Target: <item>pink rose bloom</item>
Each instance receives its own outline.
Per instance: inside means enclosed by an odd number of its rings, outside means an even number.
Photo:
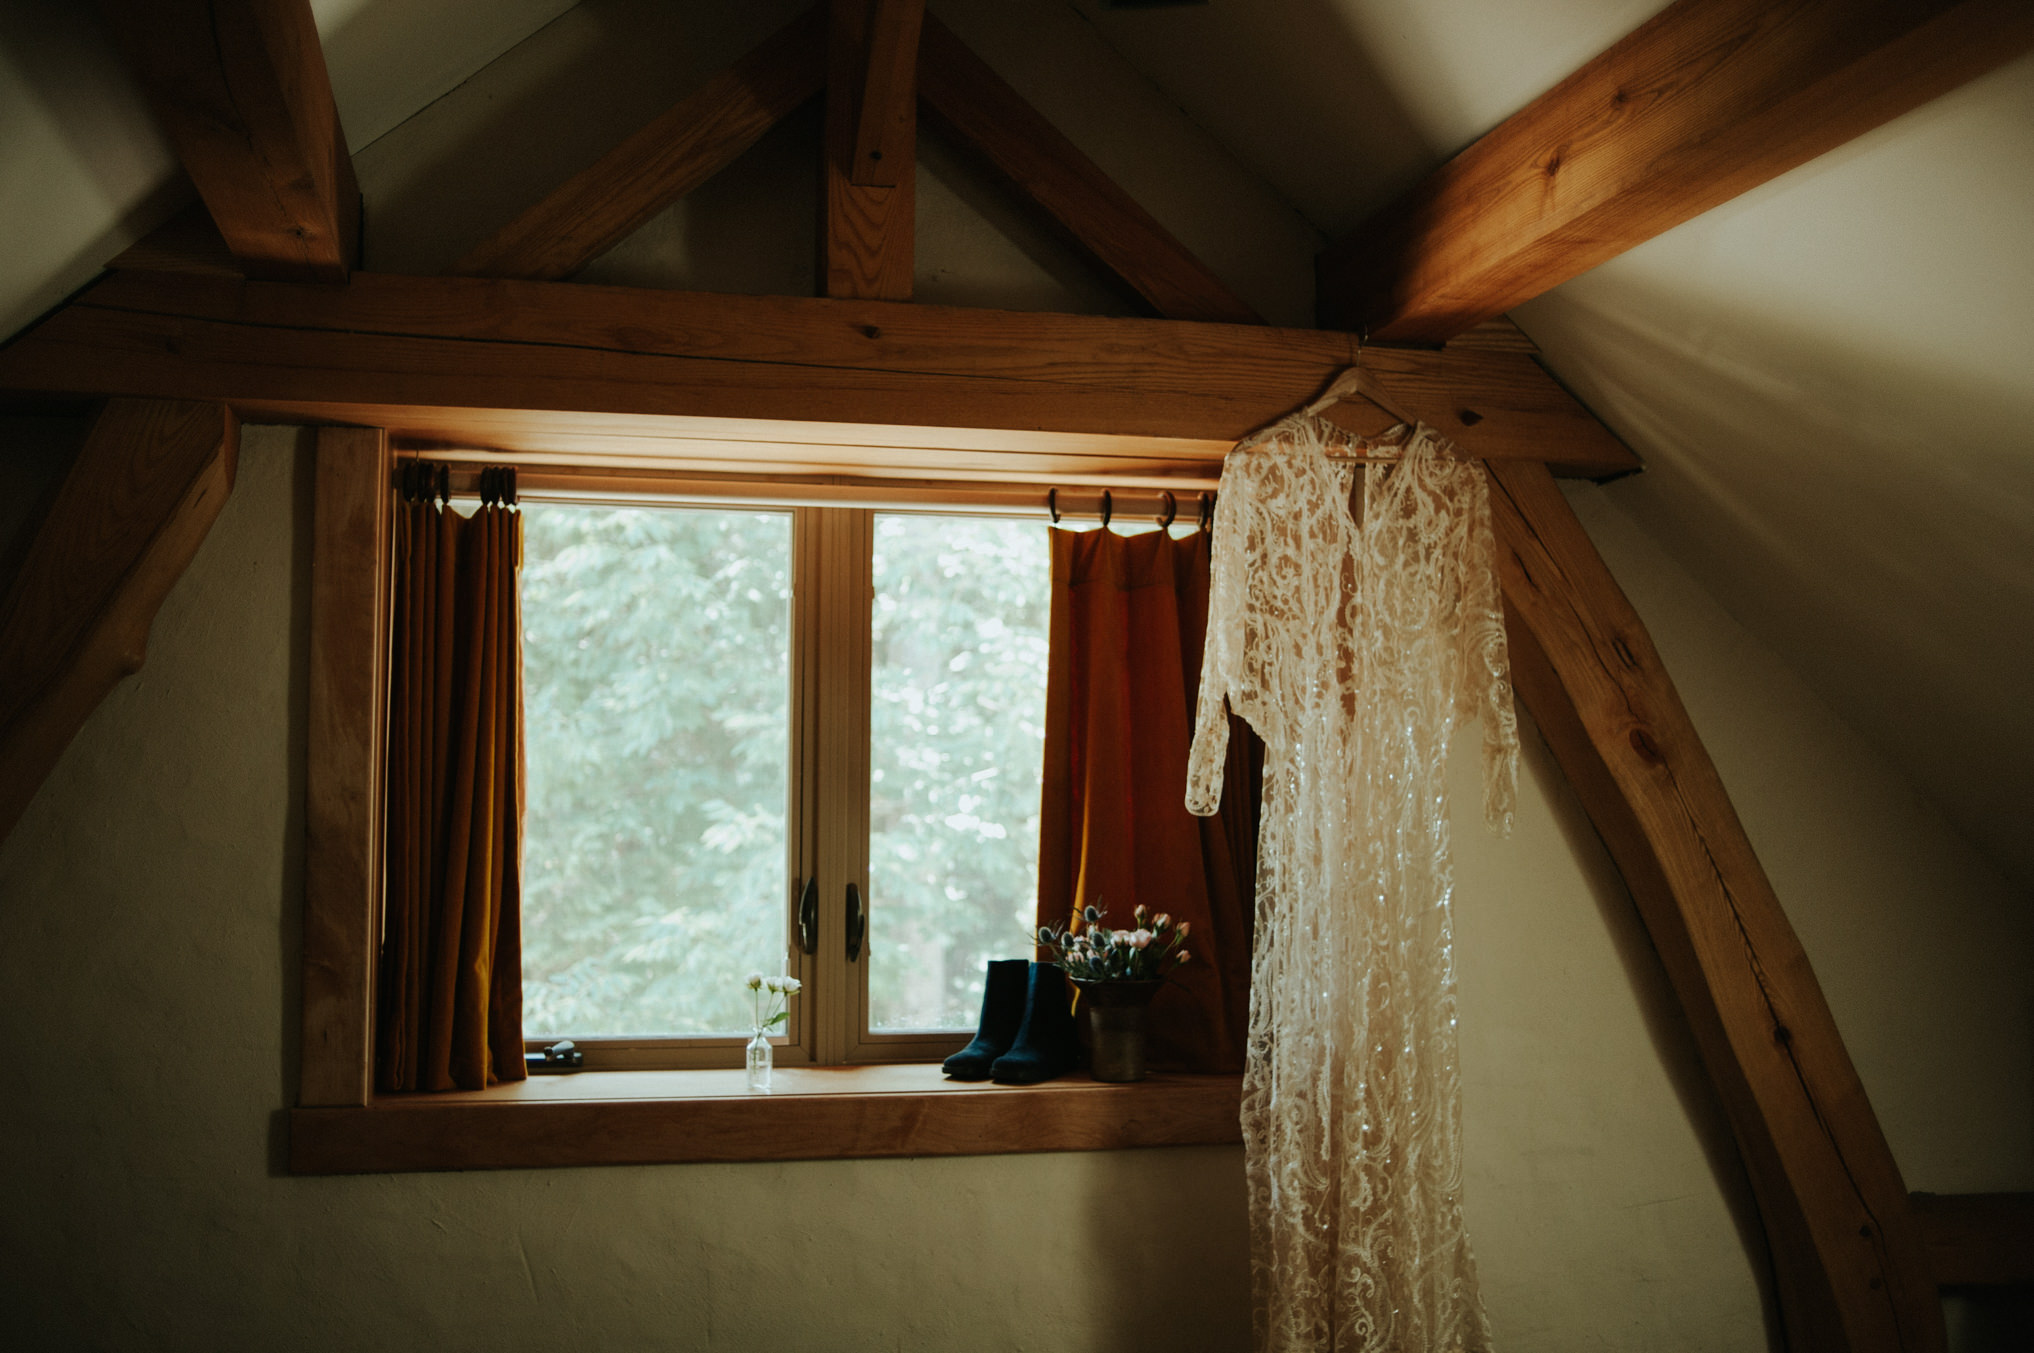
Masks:
[[[1129,943],[1137,949],[1143,949],[1151,942],[1154,937],[1151,931],[1144,929],[1138,929],[1127,937]]]

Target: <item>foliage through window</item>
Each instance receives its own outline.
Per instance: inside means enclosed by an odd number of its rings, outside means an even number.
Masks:
[[[853,509],[742,510],[573,506],[528,503],[522,588],[528,789],[523,940],[526,1037],[655,1039],[739,1034],[746,1028],[741,976],[790,970],[824,982],[848,984],[865,1035],[972,1027],[986,959],[1024,955],[1035,898],[1051,556],[1041,524],[919,514],[867,514],[859,558],[825,564],[861,570],[868,588],[825,583],[796,557],[802,521]],[[866,597],[868,658],[803,660],[805,683],[832,682],[867,716],[868,776],[851,781],[818,769],[814,797],[822,824],[867,820],[868,941],[858,962],[805,958],[794,943],[791,903],[798,891],[796,709],[822,707],[794,673],[794,652],[822,629],[800,605],[846,606],[856,627]]]
[[[783,959],[792,559],[791,514],[659,508],[621,509],[533,504],[527,507],[523,577],[524,669],[528,786],[523,944],[526,1034],[718,1034],[741,1029],[746,1005],[733,977],[754,970],[777,972]]]

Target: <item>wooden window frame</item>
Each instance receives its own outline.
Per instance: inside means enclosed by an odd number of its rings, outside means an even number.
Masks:
[[[953,1032],[868,1033],[867,966],[844,958],[845,882],[852,878],[867,896],[867,796],[816,794],[820,776],[868,782],[870,546],[876,508],[991,512],[1036,504],[1035,488],[828,484],[807,491],[754,482],[727,492],[631,472],[606,479],[577,468],[562,481],[597,498],[794,507],[793,754],[797,761],[789,823],[798,880],[817,872],[822,902],[816,955],[788,948],[816,1000],[801,1000],[780,1057],[777,1094],[753,1097],[739,1090],[738,1039],[595,1040],[595,1069],[463,1093],[382,1095],[373,1088],[373,987],[381,909],[380,839],[392,566],[394,454],[382,429],[320,428],[316,435],[300,1105],[291,1114],[291,1168],[303,1174],[634,1163],[974,1154],[1238,1143],[1240,1077],[1162,1075],[1133,1086],[1107,1086],[1077,1076],[1026,1088],[946,1083],[931,1062],[967,1041]]]

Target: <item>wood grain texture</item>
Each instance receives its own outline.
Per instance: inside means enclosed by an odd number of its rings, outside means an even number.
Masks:
[[[819,7],[808,12],[653,121],[462,257],[450,270],[457,275],[558,280],[572,275],[735,160],[783,117],[820,92],[825,78],[825,20]]]
[[[976,151],[1025,196],[1042,208],[1091,256],[1167,318],[1243,324],[1262,324],[1262,318],[936,18],[926,17],[920,43],[919,94],[924,111],[951,137]]]
[[[1489,133],[1320,256],[1317,269],[1319,322],[1407,342],[1441,342],[1990,70],[2034,45],[2034,6],[2010,0],[1679,0]]]
[[[237,462],[238,425],[230,410],[217,403],[115,399],[97,418],[0,601],[0,839],[5,837],[85,720],[120,679],[141,669],[152,621],[163,600],[196,553],[230,492]]]
[[[1516,462],[1490,465],[1501,577],[1510,613],[1514,682],[1623,874],[1657,948],[1733,1127],[1769,1238],[1790,1347],[1860,1350],[1940,1350],[1945,1337],[1932,1275],[1901,1177],[1806,957],[1646,630],[1544,468]]]
[[[877,302],[663,292],[559,283],[357,275],[344,290],[164,274],[116,273],[0,352],[0,388],[98,394],[205,394],[266,415],[345,419],[470,446],[497,446],[526,415],[533,441],[549,432],[824,441],[866,446],[871,428],[921,447],[1067,447],[1093,434],[1206,455],[1312,398],[1355,356],[1351,336],[1311,330],[977,310]],[[1637,467],[1631,453],[1523,353],[1371,351],[1364,355],[1411,408],[1485,458],[1551,457],[1561,469],[1601,476]],[[832,424],[816,437],[782,435]]]
[[[906,119],[890,127],[886,150],[895,177],[893,184],[857,183],[853,172],[858,131],[857,96],[868,71],[871,16],[877,0],[828,0],[828,35],[820,263],[825,294],[832,298],[909,300],[915,280],[916,118]]]
[[[369,1108],[295,1110],[291,1116],[290,1168],[301,1174],[989,1154],[1239,1143],[1241,1082],[1233,1076],[1158,1076],[1134,1085],[1100,1085],[1077,1075],[1034,1087],[926,1085],[923,1089],[856,1092],[854,1080],[879,1069],[841,1068],[805,1072],[804,1084],[831,1077],[851,1087],[841,1092],[793,1091],[794,1076],[779,1072],[787,1085],[768,1097],[720,1092],[697,1098],[644,1098],[642,1088],[618,1087],[613,1098],[382,1096]],[[936,1083],[937,1067],[883,1068],[885,1085],[917,1078]],[[607,1078],[637,1081],[655,1073],[619,1072]]]
[[[386,432],[365,428],[322,428],[317,432],[309,667],[300,1103],[309,1106],[364,1105],[370,1101],[372,998],[382,887],[382,785],[388,673],[391,500],[391,459]]]
[[[99,0],[109,28],[148,95],[152,107],[234,256],[250,276],[341,282],[358,260],[360,196],[308,0]]]
[[[924,13],[924,0],[873,0],[866,60],[856,99],[856,132],[849,177],[858,186],[895,186],[905,174],[915,173],[916,81],[917,52]]]
[[[1974,1286],[2034,1284],[2034,1193],[1993,1193],[1948,1195],[1915,1192],[1910,1198],[1936,1282],[1943,1286]]]

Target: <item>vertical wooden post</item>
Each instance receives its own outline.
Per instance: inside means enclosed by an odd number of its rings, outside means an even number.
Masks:
[[[1807,959],[1646,630],[1542,464],[1489,464],[1500,570],[1510,614],[1514,680],[1627,881],[1687,1016],[1743,1154],[1771,1246],[1788,1341],[1793,1350],[1942,1350],[1946,1338],[1936,1288],[1900,1174]]]
[[[915,202],[915,118],[884,121],[884,177],[893,178],[893,184],[855,182],[853,163],[870,63],[871,12],[876,0],[830,0],[821,240],[821,270],[825,295],[835,298],[909,300],[914,282]],[[909,70],[902,86],[908,107],[916,104]]]
[[[384,746],[387,684],[392,488],[388,435],[380,429],[320,428],[317,434],[312,580],[300,1103],[305,1106],[365,1105],[371,1099],[373,984],[381,916]]]

